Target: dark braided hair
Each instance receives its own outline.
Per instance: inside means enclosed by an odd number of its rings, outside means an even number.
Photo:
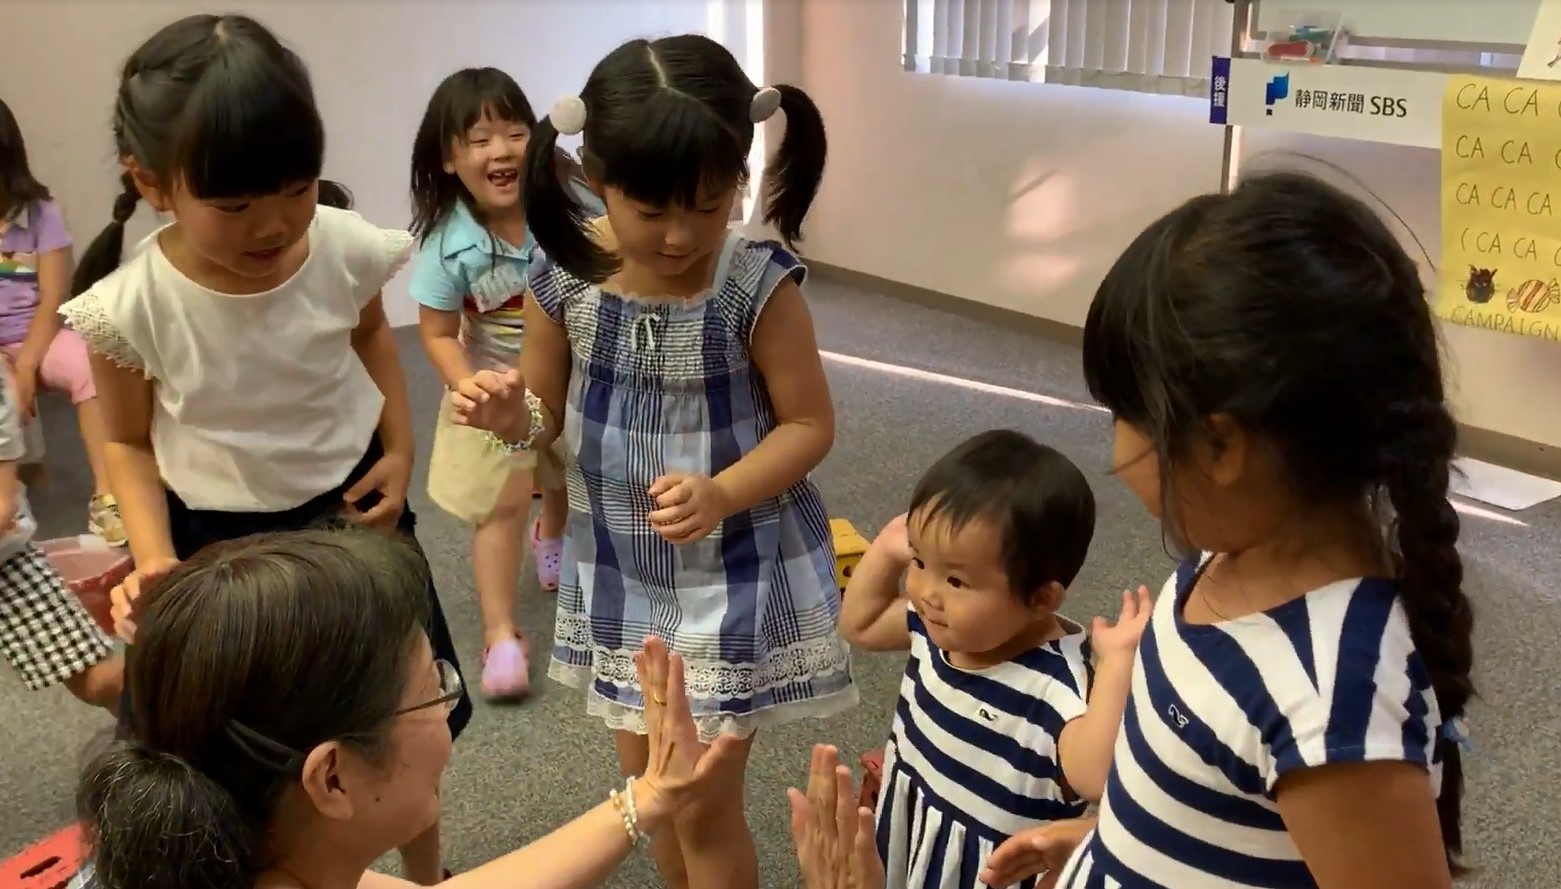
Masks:
[[[1415,646],[1445,723],[1461,717],[1472,695],[1472,609],[1463,589],[1458,517],[1447,500],[1457,434],[1446,400],[1437,334],[1418,267],[1383,221],[1364,202],[1315,178],[1291,171],[1249,177],[1228,194],[1198,196],[1155,222],[1130,245],[1102,282],[1088,313],[1084,337],[1084,370],[1091,395],[1151,439],[1161,466],[1173,465],[1207,429],[1207,417],[1226,415],[1280,449],[1292,488],[1305,503],[1369,503],[1392,514],[1386,539]],[[1451,867],[1460,873],[1462,770],[1458,745],[1439,734],[1434,755],[1444,771],[1437,809]],[[1163,508],[1164,521],[1175,526],[1175,509]],[[1174,496],[1164,484],[1164,507]]]

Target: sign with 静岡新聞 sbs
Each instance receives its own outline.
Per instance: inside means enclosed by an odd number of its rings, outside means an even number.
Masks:
[[[1209,122],[1437,149],[1442,145],[1442,101],[1449,77],[1448,73],[1348,65],[1289,65],[1268,63],[1258,59],[1216,57],[1212,60]]]

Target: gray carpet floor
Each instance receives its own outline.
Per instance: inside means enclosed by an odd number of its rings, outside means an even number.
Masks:
[[[817,280],[809,289],[839,415],[838,444],[817,475],[834,514],[849,518],[868,535],[902,508],[917,474],[946,449],[974,432],[993,427],[1021,428],[1071,455],[1093,479],[1100,505],[1096,545],[1066,609],[1083,620],[1110,606],[1124,586],[1160,582],[1172,568],[1150,516],[1108,475],[1109,419],[1087,404],[1076,350],[1017,331],[906,304]],[[1466,517],[1463,547],[1479,615],[1478,682],[1483,696],[1470,718],[1477,751],[1468,766],[1467,845],[1480,871],[1463,885],[1523,889],[1553,886],[1561,858],[1561,822],[1554,817],[1561,782],[1561,703],[1556,692],[1556,639],[1561,637],[1561,596],[1549,582],[1561,574],[1561,504],[1552,503],[1516,516]],[[481,705],[449,768],[444,805],[448,862],[457,869],[471,867],[541,835],[603,798],[617,778],[607,730],[586,717],[579,694],[545,682],[537,666],[539,693],[521,708]],[[29,695],[11,672],[0,668],[0,858],[69,822],[72,785],[84,749],[109,726],[107,717],[78,704],[62,690]],[[826,739],[852,755],[879,744],[887,728],[903,658],[883,654],[857,660],[863,704],[838,718],[795,725],[762,735],[751,763],[749,811],[767,887],[796,884],[783,792],[804,776],[809,745]],[[469,667],[475,665],[481,626],[469,576],[466,529],[434,508],[423,493],[424,466],[419,468],[412,499],[451,623]],[[79,532],[89,485],[68,404],[52,396],[42,409],[54,478],[35,498],[45,536]],[[401,336],[425,455],[440,389],[409,328]],[[551,601],[529,581],[521,591],[523,620],[546,652],[552,624]],[[642,858],[629,861],[612,885],[627,887],[656,886],[653,867]],[[933,375],[952,375],[978,385],[958,385]]]

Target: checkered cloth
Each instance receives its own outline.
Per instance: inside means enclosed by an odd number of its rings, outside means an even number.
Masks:
[[[28,690],[36,691],[58,684],[108,658],[112,651],[112,642],[67,587],[63,578],[37,548],[29,544],[0,565],[0,650],[20,674]]]
[[[703,541],[677,547],[660,538],[646,518],[655,507],[647,488],[669,471],[714,476],[747,455],[777,424],[764,381],[751,362],[748,343],[769,295],[787,278],[801,283],[806,271],[794,256],[773,242],[751,242],[732,234],[719,257],[714,285],[707,295],[679,301],[624,298],[575,278],[545,259],[533,262],[531,288],[538,305],[567,329],[572,359],[563,441],[572,461],[567,473],[569,503],[551,675],[566,684],[590,688],[589,709],[614,728],[644,732],[643,705],[631,658],[647,635],[656,634],[684,658],[687,690],[702,736],[750,730],[810,716],[830,715],[856,703],[847,647],[837,635],[838,602],[832,536],[820,493],[807,478],[752,510],[732,516]]]

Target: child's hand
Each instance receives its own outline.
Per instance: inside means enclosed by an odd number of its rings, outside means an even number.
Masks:
[[[666,541],[676,544],[689,544],[707,537],[732,511],[730,499],[721,485],[707,476],[678,473],[670,473],[657,478],[648,489],[658,508],[649,513],[648,521]]]
[[[893,560],[894,564],[904,566],[912,561],[914,554],[908,541],[908,515],[902,513],[893,519],[882,529],[874,540],[872,546]]]
[[[1153,612],[1153,604],[1151,594],[1146,586],[1140,586],[1136,593],[1124,590],[1121,613],[1115,625],[1110,625],[1104,617],[1097,617],[1094,621],[1091,633],[1091,644],[1099,658],[1134,655],[1141,635]]]
[[[979,878],[984,883],[991,886],[1013,886],[1033,876],[1040,876],[1036,889],[1048,889],[1055,886],[1058,878],[1077,847],[1097,824],[1094,818],[1077,818],[1051,822],[1043,826],[1020,832],[995,848],[987,860]]]
[[[138,612],[138,603],[144,588],[152,585],[163,578],[179,564],[177,559],[168,558],[155,560],[138,566],[121,584],[115,586],[110,593],[110,613],[116,635],[127,643],[133,643],[136,627],[134,619]],[[139,606],[144,609],[144,602]]]
[[[378,459],[363,476],[343,494],[345,513],[357,523],[382,530],[395,529],[404,509],[407,491],[409,487],[412,465],[410,456],[388,452]],[[376,500],[366,509],[359,510],[358,503],[376,494]]]
[[[530,412],[525,400],[523,382],[518,371],[512,369],[504,371],[482,370],[458,382],[452,390],[451,397],[455,423],[492,432],[509,440],[510,434],[518,432],[521,438],[530,430]]]

